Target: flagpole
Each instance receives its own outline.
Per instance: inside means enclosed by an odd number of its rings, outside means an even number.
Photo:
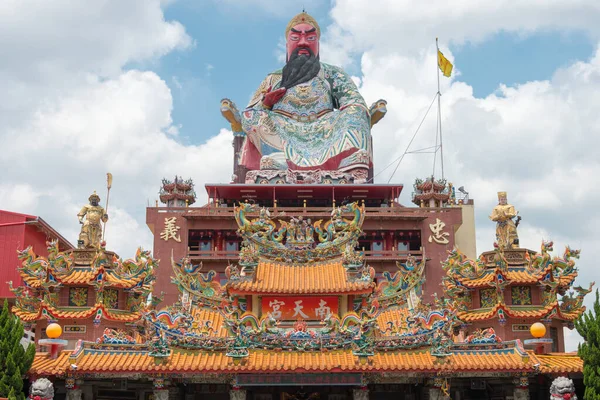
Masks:
[[[442,130],[441,107],[441,100],[440,79],[439,56],[439,50],[438,39],[436,36],[436,57],[438,58],[437,79],[437,84],[438,90],[437,94],[438,98],[438,109],[439,131],[439,138],[440,142],[439,146],[441,162],[441,167],[442,179],[444,179],[444,166],[443,151]]]

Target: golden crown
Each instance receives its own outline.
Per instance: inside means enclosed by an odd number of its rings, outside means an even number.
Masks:
[[[503,191],[504,192],[498,192],[498,199],[506,199],[507,197],[507,192]]]
[[[302,23],[306,23],[312,26],[316,29],[317,36],[320,40],[320,28],[316,20],[306,12],[302,12],[293,17],[287,25],[285,32],[286,39],[292,28],[297,25]]]

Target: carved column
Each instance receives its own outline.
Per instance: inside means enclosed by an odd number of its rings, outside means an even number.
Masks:
[[[530,400],[529,391],[529,381],[528,377],[521,377],[519,378],[515,378],[514,383],[515,383],[514,396],[513,394],[514,400]]]
[[[246,390],[242,389],[238,386],[234,386],[230,391],[230,400],[246,400]]]
[[[353,389],[353,400],[368,400],[369,398],[369,393],[368,388],[365,386],[357,389]]]
[[[82,396],[82,390],[77,386],[83,382],[77,380],[72,376],[68,376],[65,380],[65,387],[67,391],[66,394],[66,400],[81,400]]]
[[[435,378],[430,382],[429,391],[429,399],[432,400],[446,400],[450,399],[450,397],[443,394],[442,387],[444,384],[444,379],[442,378]]]
[[[80,389],[68,389],[66,395],[66,399],[69,400],[81,400],[82,398],[82,390]]]
[[[168,400],[169,398],[169,390],[166,383],[164,378],[162,377],[157,377],[153,379],[153,384],[154,392],[153,390],[154,400]]]
[[[153,390],[154,400],[168,400],[169,398],[169,390],[167,389],[156,389],[154,391]]]

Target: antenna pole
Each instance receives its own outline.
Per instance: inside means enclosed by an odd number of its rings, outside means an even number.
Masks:
[[[438,105],[439,141],[439,146],[441,162],[441,169],[442,179],[444,179],[444,166],[443,151],[442,130],[441,107],[441,100],[440,79],[439,56],[439,50],[438,39],[436,36],[436,49],[437,51],[436,56],[438,57],[437,80],[437,86],[438,90],[437,95]],[[437,136],[436,139],[437,142]],[[436,151],[437,153],[437,148]],[[434,158],[435,160],[435,155]]]

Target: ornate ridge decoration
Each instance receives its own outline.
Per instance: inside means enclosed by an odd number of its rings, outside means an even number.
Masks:
[[[110,329],[111,328],[106,328],[103,333],[102,337],[97,339],[96,343],[101,344],[114,344],[123,345],[134,344],[136,343],[135,339],[131,336],[120,330]]]
[[[224,289],[215,278],[219,276],[213,269],[204,274],[200,272],[203,266],[202,263],[193,266],[189,258],[183,258],[180,263],[175,262],[171,254],[171,263],[174,273],[171,282],[176,284],[182,295],[180,300],[184,308],[188,309],[192,303],[198,304],[200,303],[205,304],[216,305],[222,302],[224,298]]]
[[[234,214],[239,227],[238,232],[243,239],[243,247],[240,253],[240,264],[243,268],[251,269],[257,265],[259,257],[289,263],[303,263],[330,259],[341,256],[346,249],[354,249],[357,244],[365,214],[365,207],[354,203],[334,208],[331,214],[331,219],[322,226],[322,219],[313,223],[310,219],[305,220],[301,216],[297,218],[293,217],[286,221],[279,217],[278,224],[271,219],[270,211],[255,204],[241,203],[239,207],[235,207]],[[343,214],[353,214],[353,219],[344,218]],[[258,218],[249,219],[249,214],[258,214]]]
[[[18,257],[23,265],[18,269],[25,285],[16,288],[12,288],[12,282],[8,282],[11,290],[16,296],[16,303],[12,311],[26,322],[43,318],[51,319],[70,318],[87,318],[93,315],[95,323],[99,323],[101,318],[122,321],[134,321],[140,318],[140,313],[144,306],[144,300],[152,291],[155,279],[155,271],[159,261],[153,258],[149,252],[139,248],[133,259],[123,260],[105,249],[79,249],[63,252],[58,251],[58,241],[47,242],[48,257],[37,256],[30,247],[18,252]],[[95,291],[94,306],[71,307],[59,305],[59,291],[79,286],[93,287]],[[124,290],[128,294],[127,311],[113,309],[115,300],[109,297],[111,288]]]
[[[380,282],[377,287],[376,292],[380,303],[384,306],[400,304],[406,304],[409,293],[414,289],[417,296],[421,294],[422,285],[424,282],[424,278],[423,274],[426,262],[425,253],[419,262],[413,255],[408,257],[406,263],[397,262],[398,271],[393,274],[388,271],[383,271],[383,276],[385,280]]]
[[[590,292],[594,283],[587,289],[576,287],[567,294],[564,294],[571,289],[577,273],[574,259],[579,257],[579,251],[566,247],[563,257],[553,257],[548,253],[553,250],[553,242],[543,240],[540,253],[534,253],[525,249],[511,249],[505,250],[498,248],[491,252],[485,252],[476,260],[470,260],[457,249],[452,250],[443,264],[446,275],[443,279],[443,284],[446,295],[455,300],[461,320],[469,321],[487,319],[496,315],[501,322],[505,322],[507,316],[522,317],[522,312],[527,312],[529,317],[537,317],[549,321],[556,318],[571,322],[584,312],[583,300],[585,295]],[[542,288],[542,301],[540,305],[528,306],[526,311],[505,304],[503,291],[508,287],[517,284],[534,284]],[[470,311],[471,293],[477,289],[483,290],[485,288],[495,289],[491,304],[486,306],[489,310]],[[561,302],[558,298],[559,294],[563,296]]]
[[[433,177],[429,177],[425,179],[417,178],[413,186],[414,191],[412,200],[415,205],[420,206],[423,201],[435,200],[443,204],[447,202],[451,198],[452,190],[452,186],[444,179],[439,179],[435,181]]]
[[[194,190],[194,184],[192,179],[184,180],[180,177],[175,176],[173,181],[163,178],[161,187],[159,193],[159,197],[161,202],[166,204],[170,201],[175,200],[180,200],[189,205],[193,204],[196,199],[196,194]]]

